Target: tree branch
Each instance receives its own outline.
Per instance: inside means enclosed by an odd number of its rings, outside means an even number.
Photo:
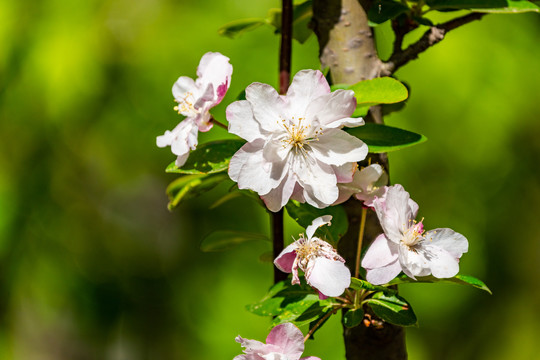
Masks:
[[[476,20],[480,20],[486,14],[480,13],[472,13],[432,27],[415,43],[411,45],[404,50],[395,46],[393,53],[388,61],[382,64],[381,71],[381,75],[390,76],[401,67],[410,61],[418,58],[419,54],[425,51],[430,47],[440,42],[448,32],[461,26]],[[402,41],[397,38],[401,37],[400,33],[396,33],[396,41]]]

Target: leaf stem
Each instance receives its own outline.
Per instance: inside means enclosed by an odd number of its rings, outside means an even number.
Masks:
[[[367,211],[367,210],[366,206],[362,208],[361,219],[360,228],[359,232],[357,250],[355,268],[355,277],[358,278],[359,274],[360,263],[360,259],[362,250],[362,245],[365,227]]]

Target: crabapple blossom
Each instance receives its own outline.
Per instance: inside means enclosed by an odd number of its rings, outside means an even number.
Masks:
[[[229,87],[232,73],[232,66],[229,62],[229,58],[217,52],[207,52],[201,59],[197,71],[198,79],[194,80],[183,75],[173,84],[172,93],[178,105],[173,108],[180,114],[187,117],[171,131],[167,130],[163,135],[156,138],[157,147],[171,146],[171,151],[177,156],[176,165],[183,166],[188,157],[190,150],[194,150],[197,145],[198,131],[207,132],[213,127],[209,110],[221,102]]]
[[[468,249],[468,241],[464,236],[448,228],[441,228],[428,231],[424,230],[422,221],[414,221],[418,211],[418,205],[411,199],[409,194],[400,184],[388,187],[385,197],[374,199],[373,204],[384,233],[379,235],[373,242],[362,260],[362,266],[367,270],[366,279],[373,284],[384,284],[396,277],[402,271],[414,280],[416,276],[426,276],[431,274],[438,278],[447,278],[455,276],[459,270],[459,259]]]
[[[349,269],[344,265],[345,261],[329,243],[314,236],[315,231],[320,227],[329,224],[333,216],[327,215],[314,219],[311,225],[306,228],[306,238],[301,233],[300,238],[285,248],[274,261],[277,268],[284,272],[293,274],[291,284],[300,284],[298,273],[299,268],[304,272],[307,283],[314,288],[318,290],[321,298],[341,295],[350,284],[351,276]]]
[[[320,360],[320,358],[311,356],[300,358],[304,350],[304,338],[302,333],[296,326],[291,323],[284,323],[273,328],[267,337],[266,344],[256,340],[244,339],[238,335],[235,340],[244,348],[244,354],[236,356],[233,360]]]
[[[377,197],[382,197],[386,190],[386,185],[388,181],[388,176],[381,165],[377,164],[372,164],[354,173],[353,182],[347,183],[342,183],[338,184],[339,192],[340,190],[339,197],[335,204],[341,203],[347,200],[352,194],[359,200],[363,201],[364,205],[371,207],[374,199]]]
[[[363,125],[364,121],[360,118],[350,118],[356,107],[354,92],[350,90],[337,90],[332,93],[324,76],[320,71],[310,70],[302,70],[296,74],[285,96],[280,95],[269,84],[253,83],[246,88],[246,100],[237,101],[228,106],[226,113],[229,124],[229,131],[249,141],[230,159],[229,176],[238,183],[239,189],[251,189],[259,194],[270,211],[276,212],[281,209],[291,198],[321,208],[329,206],[337,200],[339,194],[337,183],[351,182],[356,166],[356,162],[364,159],[368,151],[367,145],[357,138],[341,130],[345,125],[349,127]]]

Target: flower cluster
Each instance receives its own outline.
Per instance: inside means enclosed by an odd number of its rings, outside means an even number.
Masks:
[[[426,232],[423,227],[423,221],[415,221],[419,206],[410,197],[408,192],[400,185],[389,186],[384,197],[374,199],[373,205],[384,232],[375,239],[362,260],[362,266],[367,270],[366,279],[373,284],[384,284],[396,277],[402,271],[414,280],[416,276],[426,276],[431,274],[438,278],[447,278],[455,276],[459,270],[459,257],[468,250],[468,241],[464,236],[447,228],[443,228],[432,230]]]
[[[338,199],[339,191],[336,183],[351,182],[358,163],[366,157],[368,150],[366,145],[360,140],[340,129],[346,126],[358,126],[364,124],[362,118],[350,118],[356,107],[356,101],[352,90],[337,90],[332,92],[322,72],[311,70],[302,70],[296,74],[285,96],[281,96],[271,86],[260,83],[253,83],[246,88],[246,100],[237,101],[228,106],[226,113],[229,124],[229,131],[249,141],[231,159],[229,167],[229,176],[238,183],[239,189],[249,189],[258,193],[265,203],[268,209],[275,212],[282,208],[290,199],[306,202],[317,208],[323,208],[331,205]]]
[[[351,275],[349,269],[344,265],[345,261],[330,244],[319,238],[314,236],[316,230],[323,225],[330,225],[331,216],[327,215],[315,219],[310,226],[306,227],[306,238],[301,233],[300,238],[285,248],[274,261],[277,268],[284,272],[293,274],[292,284],[300,284],[298,273],[298,268],[304,272],[307,283],[314,288],[318,290],[321,298],[341,295],[350,284],[351,280]]]
[[[173,85],[172,92],[175,100],[178,104],[174,109],[180,114],[187,117],[171,131],[167,130],[163,135],[156,138],[157,147],[171,146],[171,151],[177,156],[176,165],[183,166],[188,157],[190,150],[194,150],[198,142],[198,131],[205,132],[210,130],[213,125],[209,110],[219,104],[225,95],[230,85],[232,70],[232,66],[229,62],[229,58],[219,53],[208,52],[201,59],[197,71],[198,77],[195,81],[189,77],[181,76]]]
[[[363,119],[351,117],[356,107],[354,92],[350,90],[338,90],[331,92],[329,85],[322,73],[314,70],[302,70],[295,75],[286,95],[280,95],[269,84],[253,83],[246,88],[246,100],[235,101],[227,107],[228,131],[248,141],[230,159],[228,173],[241,189],[249,189],[259,194],[269,211],[278,212],[292,199],[321,209],[341,203],[353,196],[363,202],[362,225],[369,206],[375,211],[383,231],[371,244],[360,263],[366,270],[366,279],[373,284],[379,285],[388,283],[403,271],[409,278],[432,275],[438,278],[454,277],[459,272],[459,259],[468,249],[468,241],[464,236],[447,228],[424,231],[423,220],[416,221],[418,206],[401,185],[387,186],[388,176],[379,164],[372,164],[358,171],[358,162],[364,160],[368,151],[366,144],[345,132],[342,128],[364,125]],[[218,53],[209,52],[202,57],[198,68],[196,81],[182,75],[171,89],[178,105],[174,109],[186,118],[173,129],[156,138],[158,147],[171,146],[172,152],[177,156],[176,165],[181,167],[197,144],[198,132],[211,130],[213,123],[209,110],[221,102],[230,85],[232,68],[228,58]],[[341,296],[351,284],[351,273],[345,265],[345,261],[329,243],[315,235],[318,228],[330,224],[332,216],[326,215],[314,219],[299,238],[285,248],[274,260],[275,266],[283,272],[292,273],[291,284],[300,284],[299,271],[303,272],[307,284],[317,290],[321,299]],[[315,357],[300,358],[304,350],[304,338],[301,331],[290,322],[273,327],[264,343],[239,337],[235,340],[244,347],[244,354],[236,356],[233,360],[321,360]],[[337,298],[345,304],[359,303],[355,300]]]

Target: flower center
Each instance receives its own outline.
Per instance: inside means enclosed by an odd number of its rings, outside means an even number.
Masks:
[[[409,247],[413,247],[424,239],[423,235],[425,231],[423,227],[422,219],[419,223],[414,220],[409,220],[409,227],[405,231],[401,240],[403,244],[407,245]]]
[[[282,119],[282,124],[286,131],[288,135],[282,140],[284,148],[290,146],[294,148],[296,154],[299,152],[306,156],[305,145],[312,141],[319,141],[318,136],[322,134],[322,129],[316,130],[313,138],[308,136],[310,132],[311,125],[303,125],[302,122],[306,118],[299,117],[297,124],[295,121],[294,115],[292,118],[292,122],[287,123],[286,119]]]
[[[175,106],[174,109],[176,111],[180,114],[187,116],[191,116],[196,115],[201,112],[200,111],[200,110],[194,108],[194,104],[195,100],[192,92],[187,92],[180,98],[175,100],[178,104],[178,106]]]

